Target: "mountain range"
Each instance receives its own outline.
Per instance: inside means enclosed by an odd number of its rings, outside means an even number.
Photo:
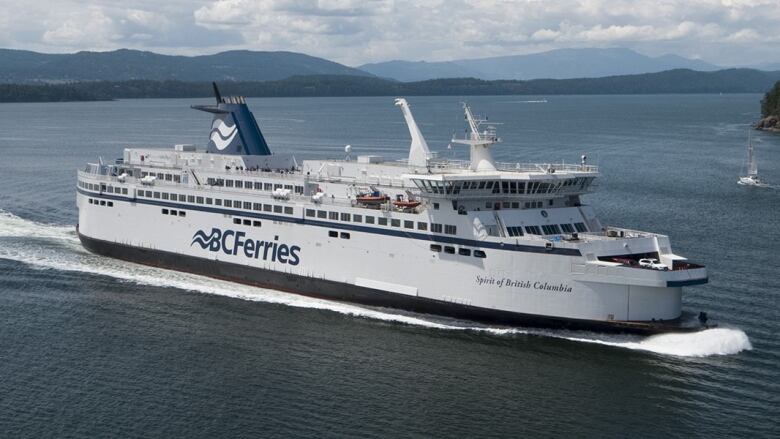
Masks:
[[[255,81],[278,80],[297,75],[342,75],[371,76],[371,74],[331,61],[299,53],[286,52],[231,51],[199,56],[181,56],[165,55],[142,51],[123,49],[107,52],[79,52],[71,54],[45,54],[23,50],[0,49],[0,82],[10,83],[88,81],[102,80],[119,81],[133,80],[226,81]]]
[[[581,49],[560,49],[534,54],[458,60],[441,62],[409,61],[392,61],[360,65],[359,69],[381,77],[405,82],[441,78],[470,77],[488,80],[511,79],[561,79],[595,77],[649,73],[675,69],[688,69],[702,71],[712,71],[721,69],[721,67],[699,60],[689,59],[675,55],[665,55],[657,57],[646,56],[626,48],[583,48]]]

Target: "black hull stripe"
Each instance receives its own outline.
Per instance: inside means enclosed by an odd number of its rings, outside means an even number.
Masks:
[[[581,256],[581,252],[577,249],[561,248],[548,248],[536,246],[501,243],[472,240],[447,236],[435,235],[374,227],[370,227],[309,219],[304,219],[287,216],[272,215],[251,211],[217,208],[200,205],[183,204],[142,198],[134,198],[90,192],[77,187],[78,192],[86,196],[126,202],[158,206],[184,210],[198,211],[277,221],[296,223],[334,229],[345,230],[428,241],[440,243],[448,243],[472,247],[521,252],[575,256]]]
[[[275,289],[313,297],[338,300],[367,305],[395,308],[421,313],[439,315],[482,322],[514,326],[525,326],[626,333],[651,334],[666,332],[688,332],[702,329],[678,326],[674,322],[652,323],[611,322],[558,318],[489,309],[388,292],[349,284],[286,273],[158,250],[137,247],[91,238],[79,233],[79,237],[84,247],[91,252],[115,258],[157,267],[192,273],[255,286]]]

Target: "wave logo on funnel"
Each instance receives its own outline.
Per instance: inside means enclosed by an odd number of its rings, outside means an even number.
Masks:
[[[238,131],[236,125],[230,125],[224,120],[218,118],[213,121],[212,128],[210,135],[210,139],[214,144],[218,150],[223,150],[232,142]]]

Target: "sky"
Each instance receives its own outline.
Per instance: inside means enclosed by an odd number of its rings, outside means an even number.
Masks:
[[[100,0],[22,1],[0,0],[0,47],[58,53],[86,50],[101,51],[128,48],[171,54],[197,55],[236,49],[293,51],[326,58],[352,66],[395,59],[435,61],[533,53],[560,48],[599,47],[626,47],[651,56],[671,53],[724,66],[780,63],[780,0],[442,0],[136,0],[108,1]]]

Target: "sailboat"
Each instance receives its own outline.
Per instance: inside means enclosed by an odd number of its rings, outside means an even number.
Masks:
[[[760,180],[757,169],[757,165],[755,157],[754,149],[750,135],[750,130],[748,133],[748,149],[747,172],[747,176],[741,176],[737,183],[741,185],[750,186],[766,186],[766,184]]]

